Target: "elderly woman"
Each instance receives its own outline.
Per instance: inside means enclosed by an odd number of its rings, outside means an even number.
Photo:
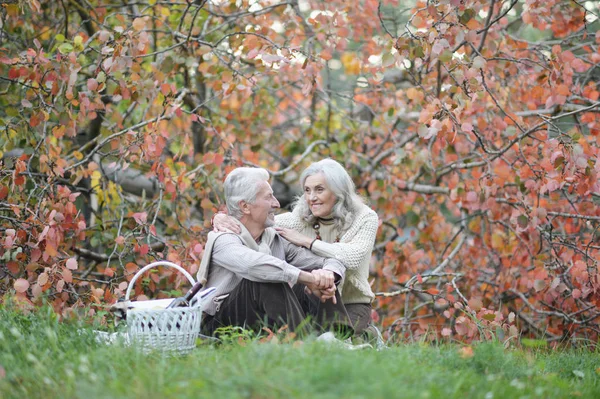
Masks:
[[[371,303],[374,297],[368,281],[370,260],[378,226],[378,218],[376,213],[364,204],[356,192],[354,184],[345,169],[337,162],[331,159],[324,159],[309,166],[302,174],[300,180],[305,195],[298,198],[292,212],[276,215],[275,222],[279,234],[294,244],[308,248],[316,254],[325,257],[332,257],[341,261],[346,268],[345,280],[340,283],[339,290],[357,335],[364,332],[371,320]],[[229,222],[227,215],[219,214],[214,219],[215,231],[236,230],[238,226]]]

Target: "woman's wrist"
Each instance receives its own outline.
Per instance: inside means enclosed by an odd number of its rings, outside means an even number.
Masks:
[[[307,247],[308,249],[312,251],[313,244],[317,241],[317,238],[314,238],[309,244]]]

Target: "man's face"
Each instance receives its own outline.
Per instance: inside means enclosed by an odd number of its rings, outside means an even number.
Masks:
[[[275,214],[275,210],[279,208],[280,204],[274,196],[272,189],[268,182],[263,181],[259,184],[260,188],[253,204],[249,204],[250,213],[248,218],[259,225],[266,227],[270,227],[274,226],[275,220],[274,218]]]

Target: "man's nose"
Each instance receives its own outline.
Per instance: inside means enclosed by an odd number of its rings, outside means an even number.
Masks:
[[[280,204],[276,198],[273,198],[272,207],[275,208],[280,208]]]

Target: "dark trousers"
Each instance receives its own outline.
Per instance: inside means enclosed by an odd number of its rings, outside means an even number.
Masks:
[[[314,295],[305,293],[304,285],[296,284],[293,289],[286,283],[270,283],[256,282],[243,279],[221,304],[218,310],[213,317],[205,314],[202,323],[202,333],[206,335],[214,335],[216,328],[227,326],[238,326],[259,331],[264,327],[269,327],[273,331],[287,324],[289,331],[303,334],[314,331],[319,332],[332,329],[349,336],[353,331],[351,321],[338,293],[336,292],[337,304],[333,304],[332,299],[323,303]]]
[[[372,319],[371,316],[371,311],[372,309],[370,304],[358,303],[352,304],[345,305],[348,314],[352,324],[354,331],[356,335],[362,334],[368,326]]]

